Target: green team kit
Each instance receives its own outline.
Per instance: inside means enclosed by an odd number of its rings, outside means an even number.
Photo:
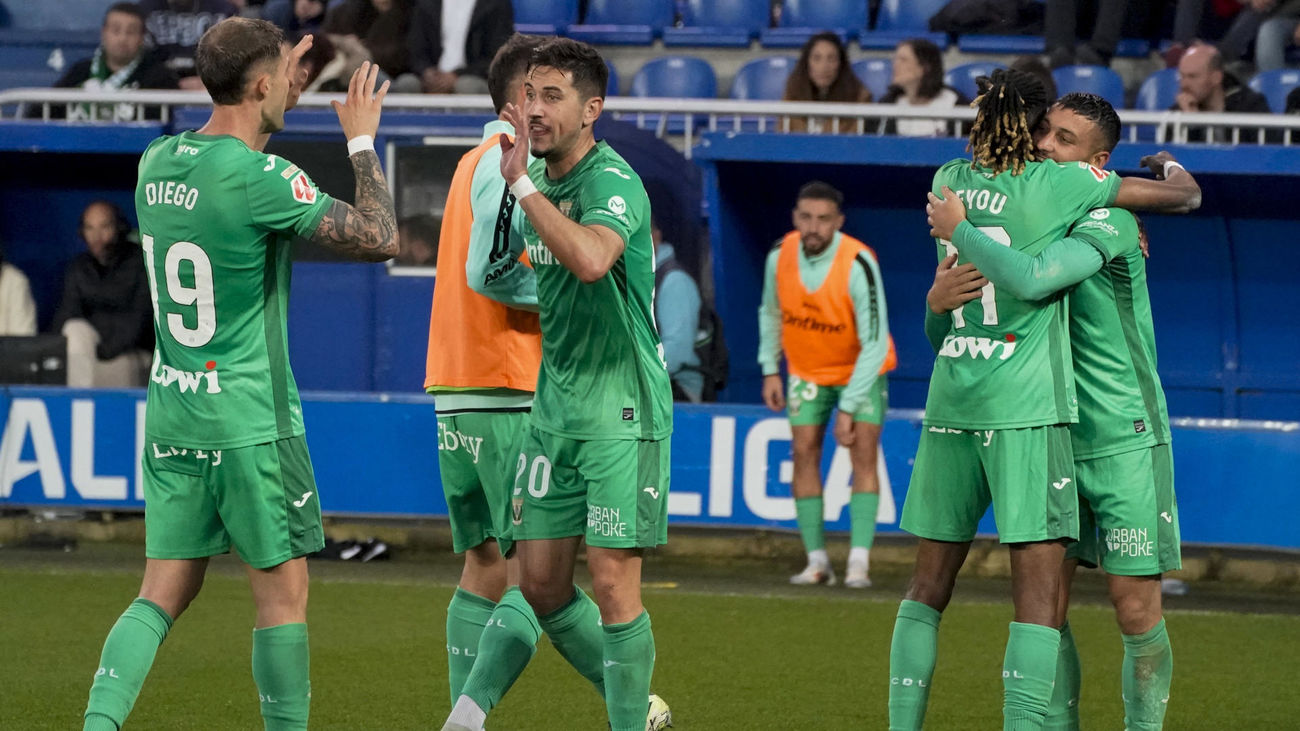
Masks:
[[[515,540],[585,536],[589,545],[613,548],[651,547],[666,542],[669,445],[672,423],[671,387],[653,318],[654,256],[650,232],[650,204],[639,176],[605,142],[598,143],[564,178],[549,180],[544,161],[535,161],[528,172],[540,192],[564,214],[581,225],[603,225],[618,234],[626,244],[624,252],[605,276],[586,285],[557,260],[529,223],[522,224],[529,259],[536,272],[542,336],[542,361],[529,431],[516,469],[512,513]]]
[[[135,200],[153,308],[157,343],[148,388],[145,429],[144,486],[146,505],[146,556],[153,558],[201,558],[234,548],[252,566],[265,569],[323,546],[319,501],[305,441],[300,400],[288,358],[286,324],[293,238],[313,232],[331,201],[296,165],[249,148],[237,138],[187,132],[154,140],[140,159]]]
[[[1065,299],[1062,294],[1041,302],[1025,302],[989,284],[979,298],[950,313],[931,377],[922,435],[901,521],[904,530],[936,541],[971,541],[979,519],[992,501],[1000,540],[1007,543],[1078,537],[1077,490],[1068,426],[1078,418]],[[995,242],[1032,256],[1064,236],[1071,223],[1091,209],[1110,205],[1118,191],[1119,177],[1082,163],[1030,162],[1020,175],[997,174],[960,159],[944,164],[934,176],[933,191],[938,195],[946,185],[965,201],[968,221]],[[952,244],[941,242],[936,253],[941,260]]]

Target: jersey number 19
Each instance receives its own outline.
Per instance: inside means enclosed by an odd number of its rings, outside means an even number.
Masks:
[[[173,304],[184,311],[170,311],[166,313],[167,330],[176,342],[190,348],[202,347],[212,340],[216,329],[216,314],[211,260],[205,251],[193,242],[174,242],[167,247],[164,257],[164,270],[168,296]],[[164,316],[159,304],[158,288],[154,264],[155,240],[151,235],[142,235],[142,243],[152,302],[156,319]],[[181,267],[183,262],[188,262],[192,271],[192,287],[181,282]],[[186,324],[187,314],[194,323],[193,328]]]

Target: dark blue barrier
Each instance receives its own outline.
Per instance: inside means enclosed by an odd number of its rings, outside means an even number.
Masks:
[[[12,388],[0,390],[0,411],[6,415],[0,443],[0,508],[23,506],[89,507],[126,510],[143,508],[138,457],[148,447],[143,435],[143,391]],[[425,396],[313,393],[304,398],[304,415],[324,512],[360,516],[437,516],[446,514],[437,468],[437,429],[432,400]],[[1228,422],[1189,423],[1175,426],[1174,449],[1183,537],[1188,542],[1300,548],[1300,532],[1293,521],[1300,512],[1300,492],[1294,489],[1300,469],[1300,424],[1236,424]],[[755,406],[679,406],[676,411],[669,510],[673,525],[794,529],[788,422],[784,418]],[[920,432],[917,412],[893,411],[886,423],[882,440],[888,488],[878,515],[882,531],[895,530]],[[826,513],[831,530],[848,530],[847,502],[851,470],[846,451],[827,448],[823,468],[827,486]],[[981,532],[993,532],[990,516],[984,517]]]

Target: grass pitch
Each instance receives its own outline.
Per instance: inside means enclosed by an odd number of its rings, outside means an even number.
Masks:
[[[884,729],[887,725],[888,647],[904,576],[877,576],[878,588],[863,592],[838,589],[795,590],[783,585],[791,566],[754,563],[721,567],[656,561],[647,565],[646,603],[653,617],[658,655],[653,689],[672,704],[677,729]],[[442,625],[458,567],[449,556],[364,565],[314,562],[310,617],[314,729],[437,729],[449,709]],[[71,555],[0,549],[0,730],[77,729],[104,635],[137,590],[143,564],[141,547],[90,545]],[[1238,599],[1226,594],[1218,604],[1281,613],[1248,614],[1173,608],[1166,614],[1175,652],[1175,676],[1166,729],[1295,729],[1297,708],[1291,680],[1300,672],[1300,619],[1294,615],[1294,595]],[[170,632],[126,729],[260,729],[261,725],[250,665],[253,606],[238,566],[225,558],[215,560],[201,596]],[[964,579],[943,623],[927,729],[995,729],[1001,727],[1001,662],[1010,614],[1004,583]],[[603,708],[594,692],[543,639],[533,663],[489,720],[490,729],[604,729]],[[1093,603],[1076,607],[1071,617],[1084,669],[1083,729],[1122,728],[1119,676],[1122,649],[1110,608]],[[1096,600],[1100,586],[1085,579],[1083,593]]]

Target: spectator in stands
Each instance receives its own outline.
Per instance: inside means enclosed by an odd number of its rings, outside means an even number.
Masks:
[[[865,103],[871,101],[871,94],[852,71],[845,47],[838,35],[832,32],[822,32],[813,36],[804,44],[797,62],[787,79],[782,101],[803,101]],[[809,118],[798,117],[790,119],[789,128],[793,131],[848,133],[857,130],[857,119],[840,119],[835,129],[831,129],[834,120],[827,118]]]
[[[1045,18],[1045,44],[1052,69],[1076,64],[1108,66],[1118,46],[1129,0],[1100,0],[1091,37],[1087,42],[1076,44],[1076,26],[1078,18],[1078,0],[1047,0]]]
[[[419,0],[414,13],[409,39],[412,69],[421,81],[422,90],[427,93],[488,93],[487,70],[496,52],[514,33],[513,9],[510,0]]]
[[[1180,89],[1171,110],[1185,112],[1270,113],[1267,98],[1250,89],[1224,70],[1222,54],[1213,46],[1199,43],[1191,46],[1183,55],[1178,66]],[[1207,141],[1228,142],[1232,140],[1232,128],[1199,126],[1187,129],[1187,142],[1203,142]],[[1240,129],[1240,141],[1253,144],[1258,138],[1258,128],[1244,127]],[[1280,133],[1275,130],[1266,133],[1266,142],[1280,142]],[[1171,133],[1166,131],[1167,140]]]
[[[161,55],[145,47],[145,15],[137,4],[121,1],[109,7],[105,14],[101,30],[101,41],[93,56],[75,63],[55,84],[55,88],[81,88],[91,91],[112,91],[142,89],[178,89],[179,78],[166,65]],[[51,105],[51,118],[91,119],[125,121],[137,119],[139,110],[133,104],[104,104],[95,109],[89,104],[79,104],[68,109],[61,105]],[[158,112],[155,106],[149,114],[149,118],[158,118]]]
[[[139,5],[146,18],[146,26],[158,49],[166,59],[167,66],[179,77],[180,88],[188,90],[203,90],[195,69],[194,56],[199,40],[207,29],[227,17],[238,15],[240,8],[228,0],[140,0]]]
[[[332,43],[327,35],[317,33],[313,38],[312,47],[300,59],[294,82],[295,86],[291,92],[292,104],[296,105],[297,97],[292,95],[295,89],[299,94],[305,91],[316,91],[319,85],[318,81],[323,71],[335,59],[335,52]],[[307,33],[298,33],[287,37],[285,44],[290,50],[298,44]]]
[[[1049,106],[1058,98],[1058,90],[1053,75],[1047,65],[1036,55],[1019,56],[1010,64],[1009,68],[1031,74],[1038,78],[1045,88],[1047,101]]]
[[[1300,45],[1300,0],[1290,0],[1278,6],[1273,14],[1260,25],[1256,38],[1255,51],[1255,64],[1258,71],[1269,71],[1286,67],[1286,52],[1289,47]]]
[[[1289,92],[1286,98],[1284,112],[1286,114],[1300,114],[1300,87],[1296,87]]]
[[[1245,76],[1251,72],[1250,52],[1264,24],[1269,20],[1295,7],[1293,0],[1242,0],[1242,9],[1236,14],[1226,32],[1216,45],[1223,57],[1225,66],[1235,73]]]
[[[941,52],[937,46],[929,40],[917,38],[900,42],[893,53],[892,81],[886,93],[879,102],[883,104],[894,104],[900,107],[945,109],[968,104],[970,100],[943,82],[944,69]],[[943,120],[910,118],[912,119],[884,119],[881,133],[918,137],[930,137],[950,134],[953,123]]]
[[[433,217],[426,215],[418,215],[405,218],[399,224],[399,253],[393,260],[395,265],[419,267],[434,267],[437,263],[439,231],[440,225]]]
[[[371,61],[379,66],[383,74],[379,83],[386,78],[392,81],[391,91],[399,93],[419,92],[418,79],[411,74],[407,41],[412,15],[411,0],[344,0],[328,10],[322,31],[329,36],[336,53],[334,65],[338,67],[338,78],[345,80],[365,61]]]
[[[80,234],[88,249],[70,262],[66,271],[63,296],[54,319],[53,327],[68,339],[68,385],[80,387],[104,386],[125,387],[145,385],[154,339],[150,293],[140,247],[128,239],[129,224],[118,207],[106,201],[94,201],[82,212]]]
[[[36,310],[28,279],[20,269],[4,260],[4,246],[0,242],[0,336],[30,336],[36,334]]]
[[[326,0],[288,0],[283,2],[271,2],[262,7],[262,17],[284,30],[286,37],[293,37],[300,34],[319,34],[326,15]]]
[[[701,295],[695,280],[678,264],[672,244],[663,242],[658,221],[651,217],[651,233],[655,254],[655,285],[654,312],[673,389],[674,400],[698,402],[703,400],[704,378],[695,346],[700,327]]]

